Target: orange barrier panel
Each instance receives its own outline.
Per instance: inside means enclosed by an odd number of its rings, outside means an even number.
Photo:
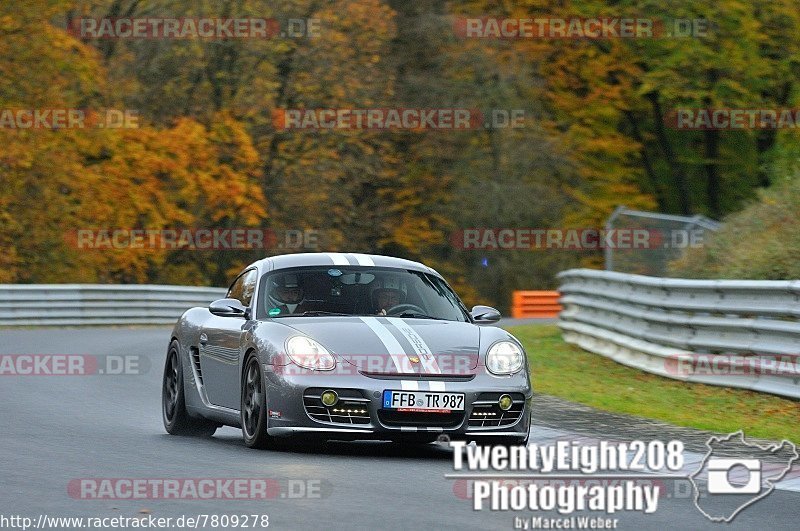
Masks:
[[[559,291],[514,291],[512,297],[512,318],[555,318],[562,309],[561,305],[557,303],[560,296]]]

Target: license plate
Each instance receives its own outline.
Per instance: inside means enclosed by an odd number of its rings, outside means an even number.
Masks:
[[[465,396],[463,393],[454,393],[419,391],[408,391],[386,390],[383,393],[383,408],[392,410],[409,412],[448,413],[455,410],[464,410]]]

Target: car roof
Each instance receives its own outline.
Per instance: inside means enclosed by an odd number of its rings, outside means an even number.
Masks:
[[[339,253],[328,252],[324,253],[301,253],[280,255],[264,258],[248,267],[256,266],[263,272],[288,268],[312,266],[355,266],[386,267],[420,271],[441,277],[441,275],[433,269],[421,263],[401,258],[379,255],[352,253]]]

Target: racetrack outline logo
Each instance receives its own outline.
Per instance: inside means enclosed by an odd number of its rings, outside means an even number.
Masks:
[[[775,483],[779,482],[791,469],[800,456],[794,443],[785,439],[778,444],[762,446],[745,440],[744,432],[740,430],[723,437],[710,437],[706,443],[708,451],[698,469],[688,477],[695,491],[693,499],[695,505],[700,512],[711,521],[730,523],[742,510],[770,494],[775,488]],[[701,488],[694,479],[707,469],[707,489],[703,494],[704,500],[729,496],[756,494],[740,505],[736,506],[727,517],[709,514],[700,504]],[[774,455],[787,450],[790,454],[785,467],[766,472],[762,470],[764,462],[760,459],[752,459],[750,454],[731,458],[728,454],[724,458],[712,457],[713,453],[728,444],[752,448],[752,453]],[[736,466],[745,468],[748,475],[747,483],[737,486],[730,479],[729,472]],[[757,494],[763,488],[764,492]]]

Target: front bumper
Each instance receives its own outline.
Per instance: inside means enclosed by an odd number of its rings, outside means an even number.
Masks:
[[[420,439],[433,440],[442,435],[455,439],[483,441],[500,440],[521,441],[526,439],[529,430],[532,393],[526,370],[511,376],[497,377],[486,372],[458,377],[403,375],[365,375],[361,373],[346,375],[301,370],[288,376],[279,366],[263,365],[267,391],[268,433],[276,437],[300,434],[316,435],[322,438],[349,440],[397,440]],[[443,413],[402,413],[383,409],[382,396],[384,390],[408,390],[465,393],[465,408],[463,412]],[[318,396],[327,389],[336,391],[340,398],[338,405],[325,409]],[[504,412],[497,407],[497,401],[502,394],[511,395],[515,402],[510,410]]]

